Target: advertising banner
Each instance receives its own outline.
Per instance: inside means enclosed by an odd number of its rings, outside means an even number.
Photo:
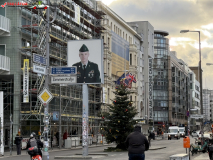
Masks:
[[[59,112],[58,111],[54,111],[53,114],[53,121],[59,121]]]
[[[112,49],[112,74],[115,75],[120,76],[124,73],[119,71],[128,70],[129,70],[129,43],[121,37],[112,31],[112,45],[111,43]],[[118,71],[120,72],[117,72]]]
[[[80,24],[80,6],[78,5],[74,5],[75,11],[75,22],[78,24]]]
[[[148,95],[149,99],[149,119],[153,119],[153,59],[151,58],[149,58],[149,97]]]
[[[104,83],[104,79],[103,62],[103,40],[101,39],[91,39],[89,40],[72,40],[68,41],[68,67],[75,66],[77,67],[77,83],[79,83],[84,84],[82,83],[91,84],[99,84]]]
[[[29,59],[24,59],[23,75],[23,101],[24,103],[28,103],[29,101]]]

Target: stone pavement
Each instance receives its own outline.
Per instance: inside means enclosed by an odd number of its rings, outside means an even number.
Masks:
[[[209,160],[209,156],[208,153],[202,153],[202,154],[193,159],[193,160]],[[193,158],[193,156],[191,157]]]

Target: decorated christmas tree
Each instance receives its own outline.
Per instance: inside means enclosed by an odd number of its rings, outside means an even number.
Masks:
[[[103,113],[104,119],[104,123],[106,127],[104,128],[105,132],[106,141],[109,143],[116,142],[117,146],[115,147],[117,148],[125,150],[126,149],[125,144],[126,137],[130,134],[129,133],[133,132],[134,126],[132,126],[136,124],[136,121],[134,120],[133,119],[138,112],[137,112],[136,108],[132,104],[134,103],[128,99],[131,93],[128,88],[128,87],[122,84],[121,84],[116,87],[116,91],[113,93],[115,94],[115,98],[112,105],[109,105],[109,112],[107,112]]]

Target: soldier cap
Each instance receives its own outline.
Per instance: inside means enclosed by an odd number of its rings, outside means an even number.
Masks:
[[[79,52],[88,52],[89,51],[86,45],[84,43],[79,50]]]

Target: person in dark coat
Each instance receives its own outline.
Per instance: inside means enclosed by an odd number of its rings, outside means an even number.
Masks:
[[[134,131],[135,132],[130,133],[127,138],[125,144],[126,142],[126,146],[128,149],[129,160],[139,159],[141,160],[145,160],[145,153],[143,153],[149,149],[149,144],[147,139],[141,132],[141,127],[139,126],[135,126]]]
[[[17,155],[21,155],[21,142],[23,138],[21,136],[20,137],[18,133],[15,138],[15,142],[17,150]]]
[[[57,140],[57,144],[59,148],[59,132],[57,131],[55,135]]]
[[[82,61],[74,64],[72,65],[77,67],[77,83],[94,83],[101,82],[100,73],[99,69],[97,64],[92,62],[88,60],[89,54],[89,50],[85,44],[83,44],[79,51],[79,56],[81,60]]]
[[[155,140],[155,134],[153,130],[153,132],[151,131],[150,130],[148,138],[149,146],[151,146],[151,139]]]
[[[42,142],[38,139],[36,139],[36,135],[33,131],[30,136],[30,138],[28,142],[27,141],[27,145],[26,149],[30,148],[31,147],[30,142],[30,140],[34,140],[35,139],[37,144],[38,150],[38,152],[34,155],[33,156],[38,155],[40,155],[42,157],[41,147],[42,149],[43,147],[43,142]],[[32,154],[31,156],[32,158]]]
[[[65,139],[66,141],[68,134],[66,129],[63,135],[63,139],[64,143],[63,145],[65,148]]]

